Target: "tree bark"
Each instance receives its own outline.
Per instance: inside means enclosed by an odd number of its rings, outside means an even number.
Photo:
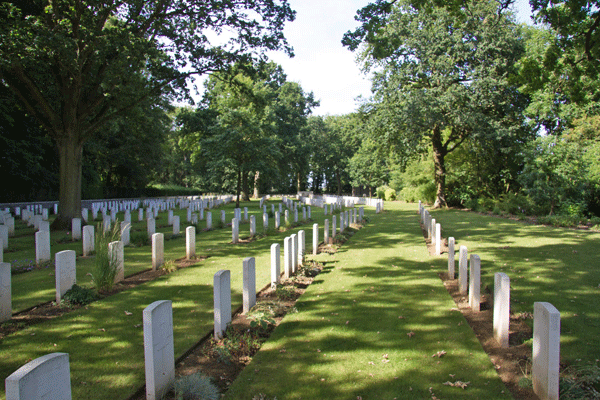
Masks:
[[[436,199],[433,208],[438,208],[447,207],[447,204],[445,196],[445,180],[446,174],[445,161],[445,157],[448,152],[446,147],[442,143],[442,133],[439,126],[435,126],[433,130],[432,141],[435,174],[436,194]]]
[[[259,171],[256,171],[254,178],[254,185],[253,198],[257,199],[258,198],[260,197],[259,183],[260,173]]]
[[[239,208],[240,199],[241,185],[241,179],[242,173],[241,169],[242,168],[238,169],[237,183],[236,192],[236,208]]]
[[[244,171],[242,173],[242,201],[249,201],[249,185],[248,172]]]
[[[71,230],[71,218],[81,218],[82,154],[83,144],[76,138],[74,134],[66,134],[57,140],[60,163],[59,186],[59,215],[52,225],[52,230]]]

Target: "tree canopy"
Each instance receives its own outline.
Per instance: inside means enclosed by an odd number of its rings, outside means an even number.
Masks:
[[[0,6],[0,81],[9,88],[28,113],[36,118],[58,145],[60,164],[60,216],[56,225],[68,226],[71,218],[78,216],[81,205],[81,157],[83,144],[113,119],[127,112],[143,101],[160,97],[183,98],[187,96],[186,81],[191,76],[224,69],[235,62],[266,58],[262,51],[283,49],[292,54],[283,35],[284,22],[294,20],[294,13],[285,0],[243,0],[232,2],[197,0],[131,0],[127,1],[57,0],[14,1],[3,2]]]

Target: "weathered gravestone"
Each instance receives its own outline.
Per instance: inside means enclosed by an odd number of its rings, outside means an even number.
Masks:
[[[55,276],[56,298],[56,303],[59,303],[64,295],[76,282],[76,252],[72,250],[66,250],[55,253]]]
[[[114,280],[115,283],[122,281],[124,278],[124,245],[122,241],[114,241],[109,243],[108,252],[109,250],[109,260],[116,265],[116,272]]]
[[[39,231],[35,233],[36,263],[40,263],[45,261],[49,261],[51,259],[50,242],[50,231]]]
[[[459,291],[462,295],[467,294],[468,278],[468,270],[467,263],[468,258],[467,246],[460,246],[459,251]]]
[[[287,236],[284,240],[284,276],[287,280],[288,279],[292,276],[292,238]]]
[[[196,230],[194,226],[190,226],[186,228],[186,258],[189,260],[194,258],[196,254]]]
[[[11,284],[11,264],[9,263],[0,262],[0,323],[11,319],[12,315]]]
[[[254,215],[250,215],[250,234],[251,236],[255,236],[256,234],[256,220]]]
[[[496,340],[502,348],[508,348],[509,346],[510,305],[510,278],[504,273],[495,273],[494,278],[494,291],[493,326],[493,333]]]
[[[280,282],[280,246],[277,242],[271,245],[271,286],[274,290]]]
[[[146,389],[146,400],[161,400],[169,390],[175,378],[174,348],[173,331],[172,302],[167,300],[155,301],[143,310],[144,351],[145,367]]]
[[[553,305],[547,302],[534,302],[534,311],[533,345],[532,354],[532,378],[534,393],[538,395],[541,400],[557,400],[559,397],[559,372],[560,350],[560,313]]]
[[[152,270],[155,271],[164,264],[164,233],[156,233],[152,235]]]
[[[313,239],[312,243],[313,251],[313,255],[317,255],[318,251],[319,236],[319,232],[318,225],[316,222],[314,225],[313,223]]]
[[[123,246],[127,246],[130,244],[130,240],[131,224],[132,223],[124,221],[120,223],[121,241],[123,242]]]
[[[238,218],[233,218],[232,221],[232,242],[233,244],[237,244],[239,241],[239,222]]]
[[[455,277],[455,238],[453,237],[449,237],[448,240],[448,279],[454,279]]]
[[[24,365],[5,379],[5,385],[6,400],[71,400],[71,387],[70,378],[69,355],[65,353],[51,353],[35,359]]]
[[[481,273],[480,271],[481,267],[480,257],[476,254],[472,254],[470,259],[469,268],[470,266],[469,277],[469,305],[472,311],[476,312],[480,312],[480,293],[481,281],[480,277]]]
[[[220,340],[223,336],[226,330],[227,326],[231,321],[231,297],[230,274],[230,270],[219,270],[214,276],[214,334],[215,340]]]
[[[83,227],[83,238],[82,242],[83,250],[83,256],[86,257],[90,255],[94,252],[95,248],[95,234],[93,225],[87,225]]]
[[[255,264],[255,257],[248,257],[243,260],[243,312],[244,314],[248,313],[251,308],[256,304],[256,287]]]

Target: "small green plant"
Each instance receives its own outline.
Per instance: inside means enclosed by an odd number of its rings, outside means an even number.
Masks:
[[[600,399],[599,385],[600,383],[600,367],[595,364],[587,364],[585,365],[574,365],[567,368],[562,372],[559,385],[560,389],[560,399]]]
[[[174,384],[174,391],[175,399],[180,400],[216,400],[220,398],[219,390],[212,382],[210,378],[199,373],[189,375],[177,378]]]
[[[76,284],[74,284],[71,289],[66,292],[63,297],[63,301],[69,303],[73,305],[86,305],[96,300],[97,296],[92,289],[82,287]]]
[[[174,260],[167,260],[162,267],[162,269],[169,273],[175,272],[177,269],[177,265],[176,265]]]
[[[295,290],[293,287],[289,286],[278,285],[275,291],[276,297],[280,300],[291,300],[295,299],[296,295]]]
[[[273,311],[269,309],[262,309],[253,311],[254,307],[248,314],[248,316],[251,320],[250,325],[253,328],[259,328],[266,332],[270,325],[274,325],[276,321],[272,319]]]
[[[117,273],[117,263],[116,254],[110,255],[108,249],[111,242],[118,240],[120,233],[118,221],[117,220],[112,230],[104,231],[103,224],[98,224],[97,228],[95,248],[96,252],[92,277],[92,282],[98,291],[110,291],[114,284],[115,277]]]

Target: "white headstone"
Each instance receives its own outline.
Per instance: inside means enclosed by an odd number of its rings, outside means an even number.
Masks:
[[[329,221],[330,220],[326,219],[324,221],[324,244],[327,246],[329,243]]]
[[[271,286],[274,290],[280,281],[280,246],[277,242],[271,245]]]
[[[35,233],[35,236],[36,264],[44,261],[48,261],[51,259],[50,242],[50,231],[39,231]]]
[[[138,221],[143,221],[144,217],[144,210],[143,208],[139,208],[138,211]]]
[[[336,234],[337,227],[336,226],[336,216],[334,215],[332,215],[332,238],[335,238]]]
[[[169,390],[175,378],[174,346],[173,331],[172,302],[167,300],[155,301],[143,310],[144,349],[146,388],[146,400],[161,400]]]
[[[284,221],[286,225],[289,225],[290,224],[289,217],[289,210],[286,209],[284,213]]]
[[[206,228],[208,229],[212,229],[212,212],[207,212],[206,215]]]
[[[284,240],[284,276],[287,280],[288,279],[293,275],[292,268],[292,238],[287,236]]]
[[[230,270],[219,270],[214,276],[214,334],[215,340],[221,339],[226,330],[227,326],[231,321],[231,297],[230,274]]]
[[[56,298],[56,302],[59,303],[64,295],[76,282],[76,252],[72,250],[66,250],[55,253],[55,276]]]
[[[509,348],[509,343],[510,310],[510,278],[504,273],[495,273],[494,280],[493,332],[495,338],[502,348]]]
[[[244,314],[248,313],[251,308],[256,304],[256,287],[255,264],[255,257],[248,257],[243,260],[243,312]]]
[[[269,218],[267,213],[263,213],[263,227],[265,231],[267,231],[269,226]]]
[[[173,235],[179,235],[180,233],[180,218],[178,215],[174,215],[171,219],[173,228]]]
[[[468,284],[468,268],[467,263],[468,258],[467,246],[460,246],[459,249],[459,291],[462,295],[467,294]]]
[[[436,223],[435,230],[435,255],[441,255],[441,225],[438,223]]]
[[[0,240],[2,241],[2,245],[3,249],[7,249],[8,247],[8,227],[5,225],[0,225]]]
[[[312,240],[313,246],[313,255],[317,255],[318,252],[319,234],[318,224],[316,223],[314,224],[313,225],[313,242]]]
[[[455,238],[453,237],[449,237],[448,240],[448,279],[454,279],[455,277]]]
[[[480,312],[480,293],[481,281],[480,277],[481,275],[480,268],[481,270],[480,258],[477,254],[472,254],[470,259],[469,268],[470,266],[469,281],[469,304],[472,311],[476,312]]]
[[[71,221],[72,229],[71,233],[72,237],[72,240],[81,240],[82,235],[81,226],[81,219],[79,218],[73,218]]]
[[[254,215],[250,215],[250,234],[251,236],[255,236],[256,234],[256,224],[255,217]]]
[[[154,233],[152,236],[152,270],[155,270],[160,267],[164,264],[164,237],[163,233]]]
[[[239,221],[237,218],[233,218],[232,221],[232,242],[233,244],[237,244],[239,241]]]
[[[298,261],[297,266],[302,266],[303,264],[305,252],[305,231],[303,230],[299,230],[298,233],[298,238],[297,236],[298,244],[297,253]]]
[[[189,260],[194,258],[196,253],[196,230],[194,226],[190,226],[186,228],[186,258]]]
[[[221,217],[221,221],[224,225],[226,222],[226,214],[224,210],[221,210],[221,214],[220,212]]]
[[[534,393],[538,395],[541,400],[557,400],[559,397],[559,372],[560,350],[560,313],[553,305],[547,302],[534,302],[534,311],[533,345],[532,354],[532,377]]]
[[[15,218],[10,216],[8,216],[5,220],[5,225],[7,226],[8,230],[8,236],[12,237],[13,236],[15,235]]]
[[[279,229],[281,224],[280,221],[280,212],[276,211],[278,212],[275,212],[275,229]]]
[[[12,315],[11,287],[11,263],[5,263],[0,261],[0,323],[11,319]]]
[[[124,221],[120,223],[121,240],[122,243],[123,241],[123,246],[128,246],[130,243],[130,241],[131,223],[126,221]]]
[[[115,283],[122,281],[124,278],[124,242],[120,241],[109,242],[108,252],[110,261],[116,264],[116,272],[114,280]]]
[[[71,400],[71,387],[70,378],[69,355],[65,353],[51,353],[35,359],[24,365],[5,379],[6,400],[46,400]]]
[[[83,248],[83,256],[86,257],[90,255],[94,252],[95,248],[95,234],[93,225],[87,225],[83,227],[83,238],[82,242]]]
[[[147,219],[147,233],[150,238],[156,233],[156,223],[154,218],[151,217]]]

